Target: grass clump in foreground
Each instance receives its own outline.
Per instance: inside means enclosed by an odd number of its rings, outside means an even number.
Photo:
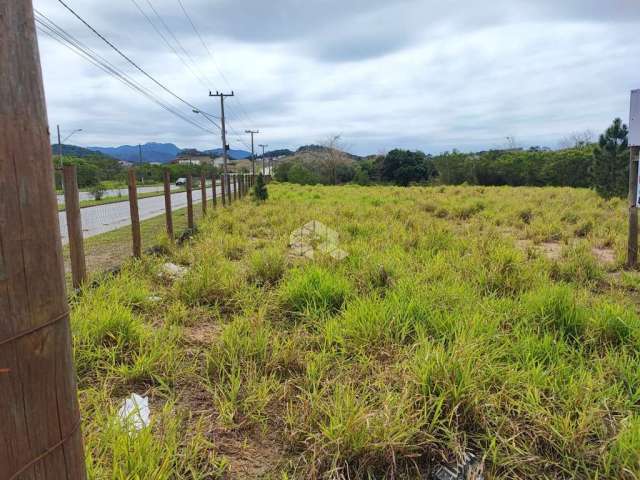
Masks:
[[[162,258],[149,257],[127,264],[121,274],[75,296],[72,322],[88,463],[93,478],[289,478],[424,478],[437,463],[458,459],[468,450],[483,458],[487,478],[640,478],[640,320],[638,316],[640,281],[634,273],[618,273],[625,247],[624,202],[601,200],[590,191],[565,189],[445,187],[426,188],[362,187],[298,187],[270,184],[270,201],[258,206],[247,199],[211,213],[200,224],[196,238]],[[288,247],[290,233],[314,219],[339,233],[339,247],[349,255],[341,262],[317,252],[312,260],[295,256]],[[150,396],[153,424],[133,438],[117,423],[117,407],[132,391]],[[161,275],[161,264],[169,260],[189,268],[183,278],[170,280]]]

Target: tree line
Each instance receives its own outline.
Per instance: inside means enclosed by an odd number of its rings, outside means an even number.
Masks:
[[[98,186],[104,182],[127,183],[127,167],[122,165],[118,160],[98,154],[84,157],[62,156],[62,163],[66,165],[76,165],[78,186],[82,188],[90,188]],[[209,177],[214,174],[219,175],[222,169],[209,164],[202,165],[196,164],[172,164],[160,165],[144,163],[135,165],[138,181],[146,183],[162,183],[165,169],[169,171],[171,180],[174,181],[189,174],[199,176],[202,172]],[[60,171],[56,171],[56,185],[60,185],[61,179]],[[54,157],[54,165],[59,166],[60,158]]]
[[[626,195],[628,187],[628,128],[617,118],[613,123],[600,137],[595,145],[581,140],[572,147],[559,150],[548,150],[535,147],[525,150],[519,149],[497,150],[476,153],[446,152],[436,156],[417,151],[395,149],[384,155],[371,156],[356,160],[346,154],[342,154],[333,146],[320,149],[311,156],[298,155],[279,163],[274,172],[276,180],[304,184],[332,184],[355,183],[363,185],[385,183],[407,186],[413,184],[441,184],[456,185],[465,184],[489,186],[565,186],[579,188],[593,188],[605,198]]]

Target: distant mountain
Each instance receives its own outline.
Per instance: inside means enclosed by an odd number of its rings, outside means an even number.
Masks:
[[[299,147],[295,154],[309,153],[314,152],[321,152],[328,150],[326,146],[311,144],[313,145],[307,145]],[[362,157],[352,154],[348,152],[344,151],[343,153],[347,156],[353,160],[361,160]]]
[[[291,150],[287,149],[277,149],[279,150],[274,150],[267,152],[265,152],[265,157],[278,157],[291,156],[295,154],[296,153]]]
[[[143,162],[170,163],[182,149],[171,143],[155,143],[153,142],[142,145],[142,158]],[[90,147],[91,150],[97,151],[128,162],[139,162],[139,148],[137,145],[133,146],[129,145],[124,145],[117,147]]]
[[[113,159],[114,157],[89,149],[74,145],[70,145],[62,144],[62,156],[70,156],[83,158],[90,157],[99,157]],[[51,146],[53,155],[58,155],[58,144],[54,144]]]
[[[228,152],[230,159],[235,160],[239,160],[246,159],[251,157],[251,153],[247,151],[230,149]],[[222,148],[216,148],[218,149],[206,150],[204,153],[210,154],[214,156],[222,156],[223,152]]]

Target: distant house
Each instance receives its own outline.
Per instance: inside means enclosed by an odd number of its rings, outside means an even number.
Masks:
[[[171,163],[173,164],[186,165],[197,165],[212,164],[215,160],[209,155],[200,153],[196,154],[188,152],[183,152],[176,157]]]

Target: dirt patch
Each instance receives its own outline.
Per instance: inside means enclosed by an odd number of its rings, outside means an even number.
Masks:
[[[543,242],[539,247],[540,249],[546,257],[552,260],[557,260],[561,258],[562,244],[555,242]]]
[[[562,248],[562,244],[555,242],[544,242],[536,246],[531,240],[522,239],[518,239],[515,243],[518,248],[523,251],[526,252],[531,250],[535,250],[541,253],[549,259],[552,260],[556,260],[560,259],[561,255]]]
[[[519,239],[517,240],[516,241],[516,245],[520,250],[525,251],[526,251],[534,246],[532,241],[530,240]]]
[[[616,263],[616,257],[615,253],[612,249],[600,248],[593,248],[592,251],[593,254],[600,263],[610,265]]]
[[[221,326],[217,324],[207,323],[201,323],[184,328],[184,338],[189,343],[197,345],[210,345],[213,343],[214,339],[218,337],[221,331]]]
[[[239,437],[236,435],[219,435],[215,440],[218,452],[229,459],[229,478],[262,478],[267,474],[275,472],[285,456],[282,446],[277,444],[274,438],[258,438],[254,435],[250,435]]]

